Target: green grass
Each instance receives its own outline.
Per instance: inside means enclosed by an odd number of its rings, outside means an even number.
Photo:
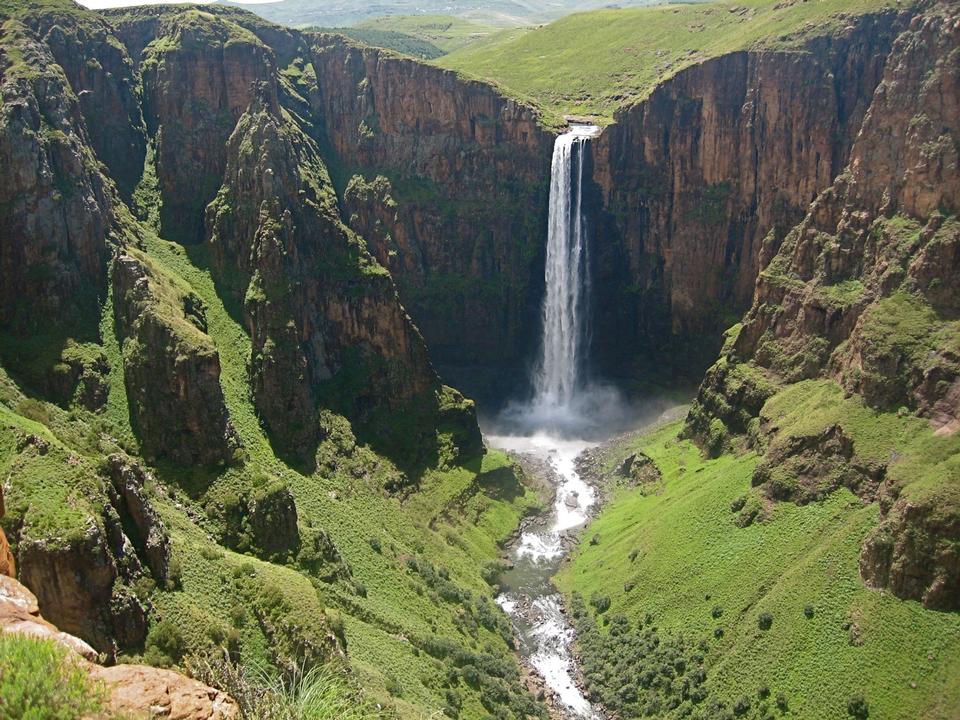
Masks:
[[[354,29],[368,29],[397,32],[425,41],[447,53],[469,45],[497,31],[494,26],[479,23],[448,15],[404,15],[400,16],[388,16],[370,19],[356,24]]]
[[[508,31],[467,46],[434,61],[438,64],[497,84],[508,93],[539,104],[554,119],[563,114],[592,115],[607,123],[617,109],[645,98],[657,84],[686,67],[729,52],[754,48],[798,50],[808,37],[832,33],[849,22],[849,16],[898,6],[893,0],[823,0],[819,2],[782,3],[775,0],[721,1],[712,3],[601,10],[568,16],[528,32]]]
[[[0,716],[7,720],[74,720],[79,717],[93,716],[103,710],[105,693],[104,689],[92,681],[78,663],[77,658],[60,645],[50,640],[33,638],[13,633],[0,633]]]
[[[605,594],[612,598],[608,615],[623,613],[635,621],[650,612],[660,630],[696,641],[705,638],[709,696],[732,702],[746,694],[754,698],[761,683],[789,698],[790,717],[840,720],[847,716],[846,703],[856,693],[864,693],[876,718],[953,718],[960,701],[960,616],[926,610],[917,602],[899,600],[884,592],[867,589],[858,576],[859,544],[878,521],[878,505],[866,505],[843,488],[822,501],[801,507],[787,502],[770,506],[768,519],[740,528],[730,504],[748,492],[758,457],[753,453],[708,460],[689,442],[676,440],[677,424],[616,447],[606,459],[609,470],[626,454],[640,449],[652,457],[663,473],[665,484],[659,495],[644,495],[642,490],[618,491],[584,535],[600,537],[597,545],[583,543],[556,581],[564,593]],[[935,437],[923,420],[873,411],[829,381],[810,381],[792,386],[767,401],[761,418],[779,427],[781,434],[801,434],[839,422],[853,439],[859,457],[888,459],[896,451],[904,459],[891,467],[891,475],[917,480],[915,491],[944,486],[944,469],[960,454],[960,440]],[[762,612],[773,614],[770,630],[759,630],[758,619]],[[724,610],[718,620],[711,615],[714,605]],[[806,605],[813,606],[813,618],[804,615]],[[713,637],[718,626],[725,631],[721,639]]]

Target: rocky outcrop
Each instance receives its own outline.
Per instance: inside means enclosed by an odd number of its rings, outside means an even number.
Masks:
[[[117,326],[123,342],[124,376],[131,412],[145,453],[152,457],[165,457],[185,465],[218,463],[232,460],[240,442],[229,418],[219,380],[220,370],[219,355],[205,331],[206,323],[202,301],[188,288],[164,273],[144,255],[131,250],[116,257],[113,275],[114,307]]]
[[[109,24],[92,13],[79,13],[71,9],[48,8],[41,12],[30,12],[22,19],[46,46],[66,76],[84,118],[91,146],[99,160],[106,165],[124,200],[129,199],[142,174],[146,148],[146,135],[141,110],[138,81],[135,75],[135,66]]]
[[[81,639],[60,630],[40,615],[37,599],[28,589],[11,577],[0,576],[0,632],[15,633],[58,643],[68,651],[68,657],[94,680],[102,683],[107,690],[107,705],[110,716],[137,717],[162,717],[174,720],[231,720],[240,716],[236,703],[224,693],[173,671],[139,665],[124,664],[107,667],[96,665],[97,653]]]
[[[960,16],[953,5],[938,4],[917,15],[895,42],[843,173],[811,203],[808,214],[787,236],[758,277],[752,308],[728,339],[722,358],[703,381],[685,432],[705,444],[750,425],[760,410],[733,391],[737,386],[759,401],[779,386],[810,378],[831,378],[876,409],[926,417],[935,434],[948,437],[959,427],[960,357],[953,333],[960,225],[954,217],[960,208],[960,71],[955,61],[960,35]],[[862,547],[861,568],[865,581],[936,608],[955,609],[960,572],[955,548],[960,538],[960,508],[947,483],[919,484],[894,454],[886,469],[852,467],[852,448],[833,427],[822,434],[771,444],[754,480],[775,488],[778,475],[792,484],[774,495],[801,501],[843,483],[870,498],[880,482],[882,523]],[[939,476],[952,471],[932,456],[930,473]],[[745,382],[732,386],[727,379],[733,366]]]
[[[156,480],[137,463],[119,454],[113,454],[107,458],[111,479],[116,495],[112,500],[115,507],[130,520],[130,526],[135,529],[135,535],[132,539],[140,556],[144,557],[152,575],[157,582],[165,585],[170,578],[169,570],[171,555],[171,543],[166,527],[150,500],[145,485]]]
[[[297,512],[293,496],[286,486],[275,479],[262,478],[257,486],[238,493],[231,492],[220,498],[212,498],[207,507],[207,516],[217,521],[220,529],[218,539],[221,544],[241,552],[252,552],[266,559],[286,560],[296,556],[300,546]]]
[[[653,374],[669,358],[670,371],[699,376],[719,349],[721,331],[751,304],[755,280],[789,229],[802,219],[810,202],[829,185],[845,165],[902,18],[893,12],[861,16],[837,36],[816,39],[794,52],[755,51],[727,54],[687,69],[655,88],[647,100],[620,112],[593,146],[593,177],[600,190],[594,230],[596,274],[594,348],[601,369],[615,375],[635,377],[640,369]]]
[[[227,146],[228,164],[223,187],[208,210],[207,219],[214,263],[221,277],[240,277],[245,281],[244,310],[254,347],[250,366],[254,400],[277,448],[311,464],[321,433],[316,408],[321,404],[344,413],[361,426],[375,422],[378,416],[422,400],[436,405],[437,379],[429,363],[423,340],[401,306],[388,273],[368,254],[362,241],[340,221],[333,189],[315,143],[294,123],[286,122],[268,87],[239,122]]]
[[[314,36],[311,59],[318,81],[310,104],[344,174],[353,175],[343,195],[345,215],[396,280],[401,298],[425,336],[433,357],[442,366],[504,367],[522,365],[532,348],[541,297],[549,170],[553,135],[542,128],[533,109],[505,98],[485,84],[460,79],[456,74],[369,48],[361,48],[333,36]]]
[[[0,630],[36,638],[54,641],[87,660],[95,662],[98,653],[89,645],[79,638],[61,631],[54,625],[41,618],[37,598],[12,576],[0,573]]]
[[[97,300],[104,295],[109,247],[115,228],[115,198],[111,185],[100,173],[80,104],[64,74],[47,48],[28,27],[11,18],[0,29],[0,168],[0,311],[0,326],[16,332],[48,330],[53,326],[76,325],[97,314]]]
[[[151,8],[125,11],[115,19],[118,34],[139,62],[143,81],[143,110],[148,131],[154,141],[156,174],[161,195],[160,228],[165,238],[185,243],[197,243],[204,239],[204,210],[221,185],[226,164],[226,142],[253,97],[255,86],[275,84],[275,65],[272,52],[254,34],[232,21],[230,13],[180,9],[173,12]]]
[[[883,504],[885,519],[865,540],[860,555],[860,574],[867,584],[876,588],[888,588],[896,597],[920,599],[926,607],[946,610],[960,610],[960,553],[957,541],[960,536],[960,515],[954,506],[944,505],[939,497],[900,497],[891,505]]]
[[[886,474],[886,465],[862,462],[855,456],[853,440],[846,434],[841,426],[835,424],[820,432],[804,435],[790,435],[773,443],[753,473],[752,486],[760,486],[771,500],[787,500],[802,504],[821,500],[840,487],[846,487],[862,498],[869,501],[875,499],[877,491]]]
[[[4,575],[12,577],[16,577],[16,566],[15,559],[11,550],[4,530],[0,527],[0,576]],[[0,486],[0,520],[5,516],[5,508],[3,498],[3,490]]]
[[[26,529],[19,539],[17,547],[21,580],[35,592],[45,613],[67,631],[83,638],[99,651],[112,656],[120,648],[135,648],[142,644],[147,632],[147,609],[119,579],[126,570],[117,559],[123,558],[124,548],[111,543],[107,528],[92,517],[85,528],[79,529],[81,536],[70,538],[38,538]]]

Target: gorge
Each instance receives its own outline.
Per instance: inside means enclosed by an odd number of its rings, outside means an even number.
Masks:
[[[163,668],[164,683],[189,674],[189,697],[219,698],[185,718],[699,718],[955,718],[960,709],[960,129],[960,14],[946,0],[753,0],[594,10],[538,27],[493,32],[427,63],[325,31],[279,26],[226,3],[89,10],[66,0],[0,0],[0,565],[25,611],[0,602],[0,716],[20,719],[29,663],[13,660],[10,637],[29,626],[108,668]],[[325,716],[305,712],[291,681],[308,677],[342,701]],[[104,718],[139,712],[90,686],[77,689]],[[53,648],[32,675],[57,679],[70,665]]]

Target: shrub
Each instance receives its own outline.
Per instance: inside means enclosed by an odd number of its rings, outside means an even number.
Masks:
[[[184,639],[179,628],[171,620],[162,620],[151,629],[146,639],[144,659],[148,664],[163,667],[167,667],[177,664],[182,658],[185,648]]]
[[[803,611],[806,618],[809,619],[813,618],[814,614],[814,610],[813,606],[809,604],[805,606]]]
[[[778,692],[776,699],[776,704],[778,709],[782,712],[786,712],[789,708],[788,698],[784,692]]]
[[[765,611],[759,615],[758,620],[758,625],[760,629],[765,631],[770,629],[773,623],[773,615],[769,612]]]
[[[238,702],[243,720],[381,720],[387,716],[349,683],[346,677],[334,665],[297,666],[287,673],[278,675],[257,664],[237,665],[219,656],[190,658],[187,663],[192,675],[203,682],[222,689]]]
[[[716,639],[720,639],[724,637],[724,632],[723,628],[717,627],[714,632],[714,636]]]
[[[722,616],[723,612],[723,608],[719,605],[715,605],[711,610],[711,614],[714,619],[718,619]]]
[[[598,614],[602,614],[609,609],[611,602],[610,597],[606,595],[596,593],[592,593],[590,600],[590,603],[595,609]]]
[[[371,537],[368,541],[371,548],[377,553],[381,553],[382,551],[381,541],[376,537]]]
[[[172,591],[180,588],[182,584],[182,566],[180,562],[177,558],[171,558],[168,563],[166,573],[166,578],[165,585],[167,590]]]
[[[864,696],[858,693],[849,699],[847,705],[847,711],[850,716],[859,720],[866,720],[869,716],[869,706]]]
[[[52,641],[40,640],[11,633],[0,634],[0,716],[6,720],[73,720],[78,717],[98,715],[102,710],[104,695],[103,688],[91,682],[88,676],[68,655],[66,650]]]
[[[751,702],[748,696],[741,696],[735,703],[733,707],[734,714],[738,716],[746,714],[751,709]]]
[[[770,690],[768,685],[762,684],[758,689],[758,697],[761,699],[766,699],[770,694]]]

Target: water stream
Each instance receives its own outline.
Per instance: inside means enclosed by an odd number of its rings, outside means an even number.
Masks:
[[[533,458],[555,488],[553,510],[538,528],[524,532],[512,551],[513,566],[502,578],[503,593],[496,600],[513,620],[522,658],[540,675],[556,700],[556,710],[566,719],[597,720],[603,716],[590,703],[576,684],[576,669],[571,649],[574,633],[562,609],[562,600],[551,581],[569,547],[570,534],[585,524],[596,499],[594,489],[579,476],[574,460],[581,452],[597,443],[596,430],[606,424],[598,419],[609,414],[618,399],[613,391],[589,385],[584,369],[589,341],[589,261],[585,220],[581,211],[581,189],[586,143],[598,134],[599,127],[580,125],[557,138],[552,157],[541,352],[531,379],[534,390],[533,399],[508,407],[487,437],[489,445]]]

